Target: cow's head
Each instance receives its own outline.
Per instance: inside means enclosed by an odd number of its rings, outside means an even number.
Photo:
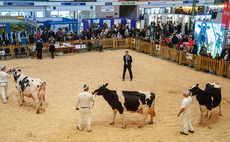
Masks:
[[[21,69],[17,69],[16,67],[13,68],[12,69],[11,67],[10,72],[14,73],[21,72]]]
[[[108,85],[108,83],[105,84],[101,86],[93,92],[93,94],[102,95],[104,95],[104,92],[108,89],[106,88]]]
[[[193,94],[191,95],[196,95],[197,93],[200,89],[198,86],[200,85],[198,84],[195,85],[189,88],[191,89],[189,91]]]

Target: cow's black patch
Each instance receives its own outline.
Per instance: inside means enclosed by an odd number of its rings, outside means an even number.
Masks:
[[[124,104],[126,109],[129,111],[137,111],[140,104],[139,100],[143,103],[141,104],[146,104],[146,95],[142,93],[140,93],[136,91],[122,91],[122,92],[124,96],[125,100]]]
[[[15,72],[14,77],[15,82],[17,83],[18,78],[22,75],[21,74],[17,74],[17,72]]]
[[[28,88],[30,86],[29,83],[28,77],[27,76],[25,77],[21,80],[20,79],[19,84],[21,88],[22,92],[24,92],[27,86]]]
[[[33,83],[33,80],[32,81]]]
[[[37,88],[39,88],[39,85],[37,85]]]

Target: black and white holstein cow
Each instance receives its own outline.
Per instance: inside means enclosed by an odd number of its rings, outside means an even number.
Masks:
[[[16,83],[15,87],[16,87],[19,93],[19,102],[21,107],[24,100],[24,96],[31,98],[36,101],[37,104],[36,109],[36,113],[39,113],[39,107],[41,106],[43,110],[44,108],[45,97],[46,83],[42,81],[38,78],[33,78],[17,73],[21,71],[22,70],[15,68],[14,68],[9,71],[13,72],[14,78],[14,79]]]
[[[203,115],[205,112],[206,110],[206,115],[210,120],[211,116],[211,112],[210,111],[218,106],[219,106],[219,114],[221,117],[221,86],[218,84],[214,82],[215,83],[210,83],[206,84],[206,86],[205,90],[201,90],[198,86],[200,84],[197,84],[194,86],[190,88],[190,93],[191,91],[192,95],[196,95],[196,98],[199,103],[200,107],[201,114],[200,123],[201,125],[203,121]]]
[[[104,98],[112,108],[113,112],[113,119],[111,125],[115,124],[115,118],[118,110],[119,114],[120,113],[123,125],[122,128],[125,129],[126,127],[124,119],[124,111],[136,112],[142,114],[143,114],[143,118],[141,122],[138,124],[138,128],[142,127],[144,123],[146,118],[147,118],[148,114],[150,114],[150,120],[149,124],[152,124],[153,122],[153,116],[155,116],[154,104],[155,102],[155,94],[149,91],[150,92],[134,91],[120,91],[110,90],[105,87],[109,86],[107,82],[106,84],[100,87],[93,92],[94,94],[99,95],[103,95]]]

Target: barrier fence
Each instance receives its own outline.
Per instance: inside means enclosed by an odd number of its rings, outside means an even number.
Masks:
[[[150,42],[132,38],[121,39],[111,38],[106,38],[99,40],[104,49],[106,48],[110,48],[114,50],[122,48],[133,49],[139,52],[143,52],[151,55],[158,56],[165,60],[171,60],[178,63],[180,65],[188,65],[192,67],[195,67],[197,71],[203,70],[206,71],[210,71],[220,76],[224,75],[230,77],[230,65],[228,62],[214,59],[198,55],[192,54],[164,46],[153,44]],[[63,42],[56,42],[55,44],[56,52],[73,52],[77,53],[88,49],[96,51],[98,47],[95,47],[95,40],[75,40],[77,41]],[[15,46],[12,45],[4,47],[0,47],[0,51],[4,51],[4,53],[0,52],[0,57],[3,58],[11,57],[12,59],[17,57],[19,55],[25,55],[25,56],[29,55],[36,54],[35,50],[36,46],[35,44],[29,44],[25,45]],[[43,46],[43,53],[49,52],[49,48],[50,44],[46,43]]]

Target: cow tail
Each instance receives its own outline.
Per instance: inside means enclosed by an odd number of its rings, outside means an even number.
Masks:
[[[153,117],[156,117],[155,106],[154,108],[155,102],[155,100],[154,99],[152,103],[153,111],[152,110]]]
[[[151,94],[150,101],[152,102],[150,107],[152,108],[152,113],[154,117],[156,117],[155,106],[154,108],[155,102],[155,94],[153,93],[149,93]]]

